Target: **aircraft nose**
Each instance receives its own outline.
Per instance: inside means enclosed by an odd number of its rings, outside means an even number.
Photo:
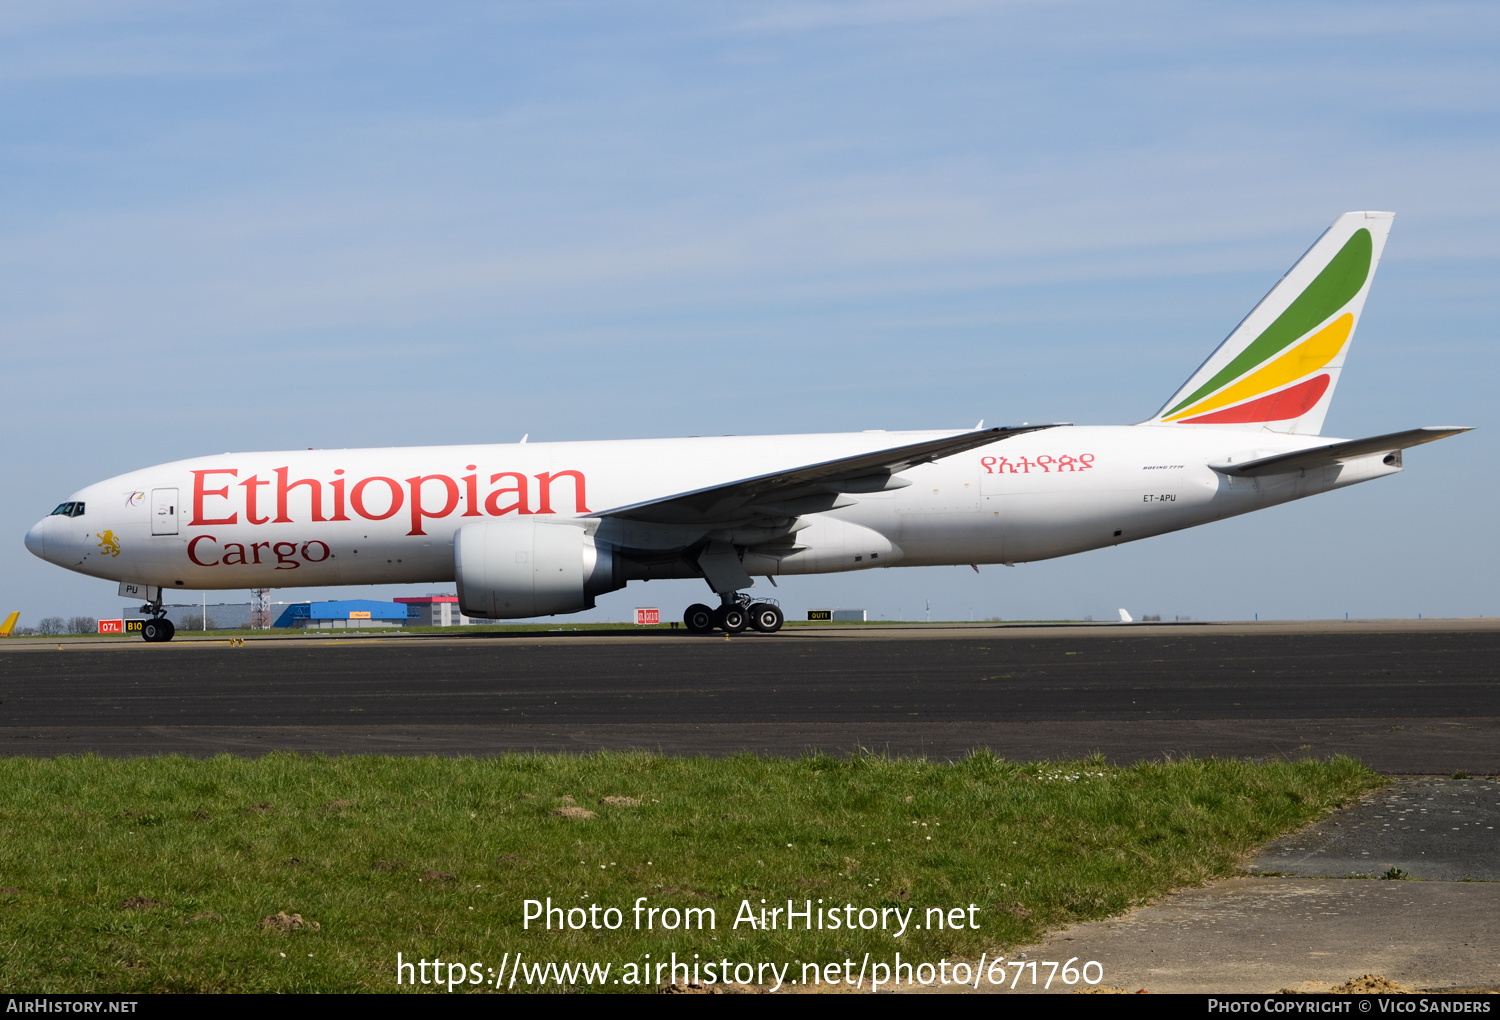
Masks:
[[[37,557],[45,559],[45,546],[44,527],[47,519],[43,519],[33,526],[26,534],[24,539],[27,550]]]

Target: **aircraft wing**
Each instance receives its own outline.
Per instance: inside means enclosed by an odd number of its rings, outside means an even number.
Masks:
[[[994,443],[1016,435],[1058,426],[1041,425],[992,428],[801,466],[584,515],[657,524],[720,525],[757,518],[781,518],[825,511],[850,503],[839,499],[842,494],[879,491],[903,487],[911,483],[892,477],[896,472]]]
[[[1386,452],[1395,452],[1471,430],[1471,427],[1425,427],[1365,439],[1346,441],[1300,451],[1261,458],[1237,464],[1210,464],[1213,470],[1222,474],[1238,476],[1259,476],[1291,472],[1310,467],[1324,466],[1357,457]]]

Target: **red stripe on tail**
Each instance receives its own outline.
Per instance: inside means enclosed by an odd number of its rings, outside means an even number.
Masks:
[[[1184,420],[1183,424],[1216,423],[1222,424],[1274,422],[1298,418],[1314,407],[1328,389],[1330,376],[1322,374],[1290,388],[1226,409]]]

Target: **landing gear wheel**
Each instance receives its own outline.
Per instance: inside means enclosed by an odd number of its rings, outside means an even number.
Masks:
[[[692,633],[707,633],[713,630],[716,624],[715,613],[710,607],[702,604],[693,604],[688,607],[684,614],[684,624],[687,630]]]
[[[755,630],[766,633],[777,633],[784,623],[784,616],[781,610],[776,605],[769,603],[755,603],[748,608],[749,624]]]
[[[728,634],[737,634],[743,632],[750,624],[749,616],[745,610],[737,605],[729,605],[721,607],[715,615],[715,625]]]
[[[144,641],[151,643],[170,641],[175,633],[175,628],[169,619],[163,617],[148,620],[144,622],[141,633]]]

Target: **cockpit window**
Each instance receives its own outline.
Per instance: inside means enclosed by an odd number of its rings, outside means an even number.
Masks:
[[[61,515],[69,517],[76,517],[84,515],[85,503],[75,501],[62,503],[53,511],[51,515]]]

